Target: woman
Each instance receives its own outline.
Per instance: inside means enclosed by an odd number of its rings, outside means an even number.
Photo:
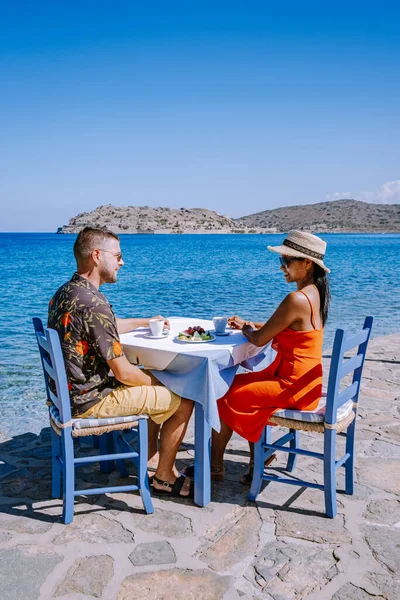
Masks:
[[[232,328],[241,329],[243,334],[254,345],[263,346],[272,340],[272,346],[277,352],[276,358],[268,368],[260,372],[241,374],[237,375],[229,391],[218,402],[219,413],[221,420],[221,433],[213,432],[212,455],[212,471],[214,478],[223,479],[223,457],[226,446],[234,430],[250,442],[257,442],[264,427],[275,410],[285,408],[313,411],[318,405],[322,390],[322,355],[323,329],[327,319],[330,296],[327,274],[329,270],[323,263],[327,243],[317,236],[299,231],[290,231],[281,246],[267,248],[280,255],[281,268],[286,282],[296,284],[297,290],[288,294],[271,317],[265,324],[249,322],[237,316],[231,317],[228,322]],[[251,461],[250,471],[241,481],[251,482]]]

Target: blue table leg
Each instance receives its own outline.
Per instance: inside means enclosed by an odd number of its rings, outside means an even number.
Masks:
[[[210,470],[211,450],[211,426],[206,422],[203,407],[200,403],[195,402],[195,469],[194,478],[195,482],[194,503],[200,506],[205,506],[210,502],[211,496],[211,474]]]

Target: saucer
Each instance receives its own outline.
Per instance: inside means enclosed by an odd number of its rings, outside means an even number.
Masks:
[[[167,332],[163,332],[161,335],[155,336],[149,332],[145,334],[144,333],[144,337],[151,339],[163,339],[169,336],[169,331],[165,331]]]
[[[232,334],[234,332],[230,331],[218,332],[217,333],[214,329],[213,333],[217,336],[228,336]]]

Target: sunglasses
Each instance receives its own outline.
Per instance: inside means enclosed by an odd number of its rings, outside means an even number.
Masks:
[[[100,249],[97,249],[103,252],[111,253],[113,256],[117,258],[117,261],[121,261],[122,259],[122,252],[116,253],[112,253],[114,252],[107,250],[98,248]]]
[[[282,267],[286,268],[290,267],[291,263],[295,261],[301,261],[305,259],[300,257],[287,258],[283,256],[280,256],[279,259]]]

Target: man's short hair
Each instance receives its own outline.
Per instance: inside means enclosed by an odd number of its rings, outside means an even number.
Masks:
[[[73,248],[75,258],[78,264],[87,260],[93,250],[98,248],[103,244],[101,243],[109,239],[115,239],[119,241],[119,236],[105,228],[100,228],[86,227],[80,231],[75,241]]]

